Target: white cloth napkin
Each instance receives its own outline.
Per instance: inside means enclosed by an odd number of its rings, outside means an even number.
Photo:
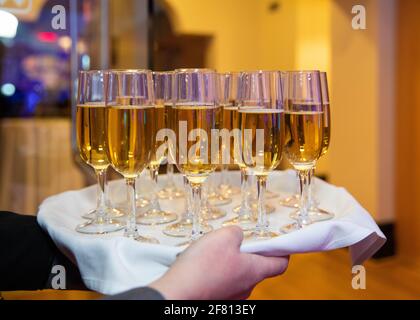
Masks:
[[[122,231],[106,235],[84,235],[76,232],[74,227],[83,222],[82,215],[95,207],[96,188],[93,186],[82,190],[66,192],[46,199],[39,208],[38,222],[49,234],[59,248],[77,263],[86,286],[92,290],[107,294],[113,294],[148,284],[161,276],[175,260],[178,253],[184,249],[175,245],[186,240],[162,235],[163,226],[139,226],[140,233],[158,238],[162,244],[157,245],[140,243],[123,237]],[[352,263],[360,264],[371,257],[386,241],[385,237],[369,214],[346,190],[315,179],[315,192],[321,208],[335,213],[336,217],[332,220],[316,223],[298,231],[265,241],[244,242],[241,251],[277,256],[308,252],[317,252],[349,247]],[[272,174],[269,179],[268,189],[283,196],[294,193],[296,186],[296,177],[293,171],[278,172]],[[276,211],[268,216],[271,228],[276,232],[283,225],[293,222],[288,216],[294,209],[279,206],[279,198],[267,199],[267,203],[275,206]],[[167,200],[161,201],[162,208],[179,213],[183,211],[186,201],[182,198],[177,200]],[[125,186],[121,180],[110,183],[114,202],[125,200]],[[231,204],[221,207],[229,213],[226,219],[233,217],[232,209],[241,202],[238,194]],[[232,184],[239,185],[239,172],[230,172],[229,177]],[[215,228],[220,227],[222,220],[211,223]],[[180,187],[182,178],[177,174],[176,181]],[[217,181],[219,177],[217,173],[213,179]]]

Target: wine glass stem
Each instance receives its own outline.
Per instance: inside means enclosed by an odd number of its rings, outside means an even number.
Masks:
[[[299,177],[300,197],[299,211],[298,224],[299,228],[301,228],[305,225],[310,224],[309,213],[308,215],[309,207],[308,209],[309,201],[309,196],[308,198],[309,193],[309,189],[311,177],[311,169],[307,170],[299,170],[298,173]]]
[[[200,228],[200,217],[202,198],[202,184],[198,183],[190,183],[190,184],[192,191],[193,204],[192,229],[191,240],[194,241],[198,240],[202,234]]]
[[[184,176],[183,178],[185,194],[186,202],[186,210],[185,214],[184,219],[192,221],[193,214],[192,212],[193,210],[192,205],[193,203],[192,198],[192,194],[190,186],[187,178]]]
[[[105,171],[105,175],[104,190],[104,199],[105,207],[108,209],[113,207],[110,199],[110,196],[109,189],[110,191],[109,184],[107,177],[107,173],[108,169],[107,167],[104,171]]]
[[[159,166],[150,166],[150,174],[152,182],[153,188],[152,186],[151,199],[150,198],[151,203],[150,210],[154,211],[156,210],[160,210],[160,206],[158,200],[157,194],[158,190],[158,182]]]
[[[170,163],[168,163],[167,166],[167,186],[171,188],[175,185],[174,180],[174,165]]]
[[[127,223],[125,231],[125,236],[130,238],[134,238],[137,237],[136,214],[136,193],[135,178],[126,178],[127,191],[129,203],[128,202],[129,214],[127,218]]]
[[[317,205],[313,196],[314,192],[314,182],[312,178],[315,172],[315,167],[313,167],[310,171],[309,179],[308,196],[308,209],[315,208]]]
[[[97,214],[96,221],[100,223],[104,221],[106,214],[105,192],[106,178],[106,170],[96,170],[97,182]]]
[[[228,176],[227,174],[228,170],[228,166],[224,164],[222,165],[221,166],[221,173],[220,186],[223,187],[227,187],[229,185],[228,182]]]
[[[246,172],[246,169],[241,169],[241,204],[240,208],[241,208],[238,215],[241,217],[245,216],[249,214],[249,197],[248,176]]]
[[[258,233],[265,232],[268,226],[267,224],[267,220],[264,202],[266,201],[264,200],[266,188],[266,183],[267,177],[263,175],[258,175],[257,178],[257,182],[258,182],[257,186],[258,208],[257,226],[256,227]]]

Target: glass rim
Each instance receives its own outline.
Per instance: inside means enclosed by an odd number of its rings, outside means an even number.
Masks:
[[[287,72],[279,70],[272,69],[274,70],[264,70],[260,69],[262,70],[246,70],[239,72],[242,74],[254,74],[259,73],[263,74],[278,73],[283,74]]]
[[[148,73],[152,74],[152,70],[148,69],[109,69],[105,70],[109,73],[122,74],[148,74]]]
[[[78,71],[79,75],[84,74],[104,74],[108,71],[106,70],[97,69],[93,69],[91,70],[80,70]]]
[[[172,71],[152,71],[153,75],[167,75],[167,74],[169,75],[174,73],[174,70],[170,70]]]
[[[320,74],[322,72],[319,70],[289,70],[284,72],[287,74],[305,74],[316,73]]]
[[[239,75],[243,72],[241,71],[228,71],[224,72],[217,72],[218,75],[226,76],[229,75]]]
[[[216,74],[218,72],[214,69],[208,68],[181,68],[173,70],[174,75],[175,74],[179,74],[196,73],[205,73],[212,74],[212,73]]]

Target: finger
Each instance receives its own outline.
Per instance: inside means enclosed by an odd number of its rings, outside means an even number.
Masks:
[[[238,248],[239,248],[243,240],[243,232],[241,228],[236,226],[228,226],[230,227],[225,227],[217,230],[213,232],[211,236],[218,239],[218,241],[223,242],[221,243],[232,245]]]
[[[253,259],[252,263],[254,264],[253,268],[256,273],[256,277],[258,282],[264,279],[280,275],[284,273],[288,267],[289,257],[267,257],[253,254]]]

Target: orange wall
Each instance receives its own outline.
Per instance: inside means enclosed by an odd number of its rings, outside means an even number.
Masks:
[[[395,0],[361,0],[357,2],[367,8],[367,30],[352,30],[351,25],[353,0],[279,0],[280,7],[275,13],[268,10],[271,0],[166,0],[174,12],[175,25],[179,32],[212,34],[214,38],[208,57],[208,66],[221,70],[272,69],[319,69],[328,71],[332,105],[332,137],[330,151],[317,165],[318,172],[329,175],[332,183],[346,187],[378,221],[391,221],[394,215],[393,164],[393,85],[393,8]]]

